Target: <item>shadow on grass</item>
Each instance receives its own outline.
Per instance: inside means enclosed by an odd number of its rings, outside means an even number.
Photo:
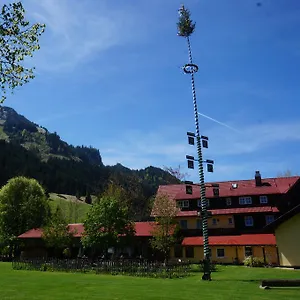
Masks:
[[[215,281],[230,282],[241,282],[256,283],[261,283],[262,280],[258,279],[229,279],[223,278],[225,279],[212,279]]]

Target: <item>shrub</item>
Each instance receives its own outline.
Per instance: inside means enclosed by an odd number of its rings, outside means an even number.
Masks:
[[[63,251],[63,253],[64,257],[68,258],[71,257],[71,252],[70,248],[65,248]]]
[[[247,256],[243,262],[245,266],[252,267],[261,267],[265,266],[265,263],[264,258],[260,257],[255,257],[249,256],[248,258]]]

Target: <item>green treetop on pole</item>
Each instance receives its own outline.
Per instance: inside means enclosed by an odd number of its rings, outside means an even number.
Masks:
[[[191,19],[190,16],[191,15],[189,10],[184,7],[184,5],[182,5],[179,10],[179,20],[177,24],[178,32],[178,36],[187,37],[188,37],[194,32],[196,23],[195,25]]]

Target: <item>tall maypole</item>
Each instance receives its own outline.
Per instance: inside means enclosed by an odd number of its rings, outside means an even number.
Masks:
[[[193,63],[191,48],[190,37],[195,29],[195,24],[191,19],[189,10],[182,5],[179,10],[179,20],[177,24],[178,32],[178,36],[186,38],[188,47],[188,51],[189,63],[183,66],[183,71],[186,73],[191,75],[192,94],[193,98],[194,113],[196,132],[195,139],[196,137],[196,141],[198,160],[197,158],[200,183],[201,205],[202,226],[204,246],[204,274],[202,278],[204,280],[211,280],[210,259],[209,245],[208,234],[208,219],[207,208],[206,191],[204,178],[203,159],[201,144],[201,139],[199,125],[199,119],[197,106],[194,74],[198,71],[198,66]],[[187,157],[189,159],[194,158],[192,157]]]

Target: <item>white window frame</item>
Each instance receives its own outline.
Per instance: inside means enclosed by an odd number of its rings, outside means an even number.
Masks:
[[[225,248],[217,248],[216,251],[216,257],[219,258],[225,258]],[[224,255],[223,256],[219,256],[218,254],[218,250],[223,250],[224,251]]]
[[[189,200],[180,200],[178,201],[177,202],[177,206],[180,208],[188,208],[189,206]]]
[[[230,198],[226,198],[226,204],[227,206],[231,206],[232,204],[232,199],[229,197]]]
[[[198,199],[197,202],[197,206],[200,207],[201,207],[201,199]],[[207,203],[207,207],[211,206],[210,205],[210,200],[208,199],[206,199]]]
[[[242,205],[252,204],[252,197],[248,196],[243,196],[245,197],[239,197],[239,204]]]
[[[233,225],[233,218],[231,217],[228,218],[228,223],[229,225]],[[230,221],[231,219],[231,223]]]
[[[254,225],[254,221],[252,216],[245,216],[244,218],[244,222],[246,227],[253,227]],[[253,221],[249,223],[250,222],[246,222],[250,220],[251,220]]]
[[[266,217],[266,225],[267,225],[275,221],[275,216],[273,215],[266,215],[265,219]],[[271,221],[267,218],[270,218],[270,216],[272,220]]]
[[[268,202],[268,197],[265,195],[261,195],[260,198],[260,204],[267,204]]]

